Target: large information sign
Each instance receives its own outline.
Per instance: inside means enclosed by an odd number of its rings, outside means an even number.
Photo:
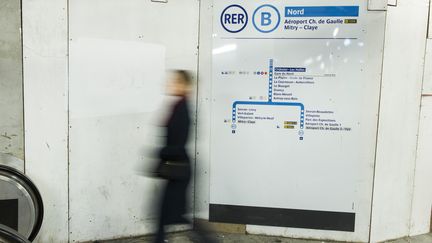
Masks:
[[[375,17],[371,17],[367,10],[367,1],[340,0],[336,1],[239,1],[217,0],[214,7],[211,158],[210,220],[223,222],[351,232],[355,232],[362,228],[367,231],[371,194],[380,79],[380,49],[382,45],[382,37],[371,37],[373,32],[382,31],[383,24]]]

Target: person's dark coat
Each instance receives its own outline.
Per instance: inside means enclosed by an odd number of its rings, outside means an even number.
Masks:
[[[190,127],[190,119],[189,110],[186,97],[182,97],[174,106],[171,114],[166,123],[166,136],[164,145],[159,152],[159,158],[161,162],[168,161],[178,162],[187,164],[188,174],[185,178],[179,179],[172,179],[168,180],[167,184],[162,196],[160,220],[163,225],[182,223],[188,223],[183,216],[186,214],[186,199],[187,189],[191,176],[190,159],[186,150]]]
[[[190,121],[189,110],[186,98],[182,97],[174,106],[171,114],[168,119],[166,123],[166,136],[165,143],[164,147],[160,150],[159,155],[159,159],[166,161],[182,161],[189,162],[189,157],[186,151],[186,145],[189,137]]]

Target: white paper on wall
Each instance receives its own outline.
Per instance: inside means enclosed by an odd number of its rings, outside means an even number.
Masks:
[[[142,113],[155,111],[162,99],[163,95],[165,68],[165,47],[161,45],[141,42],[137,41],[125,41],[101,39],[82,38],[71,43],[71,61],[74,65],[70,75],[74,82],[71,82],[70,92],[74,94],[74,99],[71,99],[71,118],[107,116]],[[80,109],[75,110],[76,106]],[[155,102],[148,102],[150,100]]]

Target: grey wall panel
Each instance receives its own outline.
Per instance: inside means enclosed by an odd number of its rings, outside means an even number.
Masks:
[[[23,159],[23,113],[22,90],[22,55],[21,34],[20,30],[21,26],[21,8],[19,0],[0,0],[0,90],[0,153],[7,153]]]

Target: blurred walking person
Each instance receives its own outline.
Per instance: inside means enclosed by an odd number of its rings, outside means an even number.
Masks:
[[[158,153],[159,165],[156,171],[159,177],[168,180],[163,192],[159,210],[159,219],[155,243],[160,243],[165,242],[165,226],[176,224],[186,224],[190,223],[185,217],[186,211],[187,189],[191,179],[191,163],[186,149],[189,133],[191,119],[188,104],[188,95],[190,91],[191,83],[191,78],[187,71],[177,70],[172,72],[171,78],[168,82],[167,91],[168,95],[177,97],[177,99],[166,119],[165,125],[165,140],[163,146]]]
[[[184,216],[187,212],[187,189],[191,179],[191,162],[186,147],[188,141],[191,121],[190,112],[188,104],[188,96],[191,89],[192,79],[189,73],[183,70],[174,70],[172,74],[167,86],[167,91],[168,95],[177,97],[165,121],[165,141],[158,153],[159,164],[156,172],[159,177],[168,181],[163,191],[162,198],[159,206],[159,221],[157,227],[157,232],[154,243],[160,243],[165,242],[165,226],[176,224],[188,224],[192,223]],[[197,237],[203,242],[211,242],[213,241],[202,232],[198,231]]]

